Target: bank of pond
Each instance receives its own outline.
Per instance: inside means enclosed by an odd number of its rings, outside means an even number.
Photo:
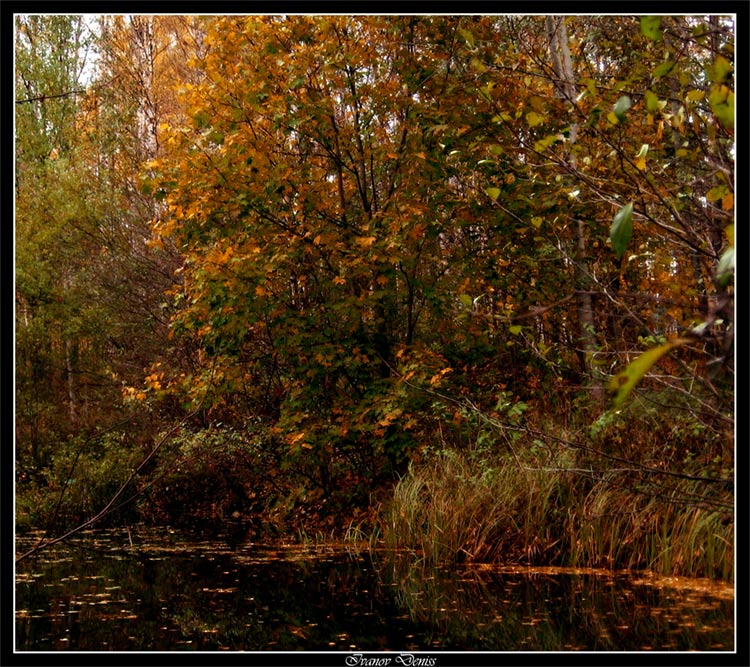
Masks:
[[[735,639],[733,584],[709,579],[659,576],[646,572],[554,567],[513,567],[500,564],[432,564],[413,551],[391,549],[373,541],[232,542],[217,537],[207,540],[165,526],[85,531],[16,563],[15,650],[20,651],[290,651],[734,651]],[[41,537],[37,532],[18,536],[16,551],[23,554]]]

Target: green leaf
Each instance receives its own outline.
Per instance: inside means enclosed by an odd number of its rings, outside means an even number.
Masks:
[[[645,92],[644,97],[646,105],[646,108],[649,113],[655,113],[660,110],[659,103],[659,97],[650,90]]]
[[[559,134],[550,134],[544,138],[539,140],[535,142],[534,147],[534,151],[541,153],[548,149],[551,146],[561,140]]]
[[[475,45],[475,39],[473,33],[465,29],[459,29],[458,31],[461,36],[468,45],[473,48]]]
[[[726,129],[734,129],[734,92],[730,90],[724,85],[714,85],[711,90],[709,96],[712,111]]]
[[[690,339],[675,339],[643,353],[633,361],[620,373],[612,377],[609,384],[608,391],[613,398],[613,408],[619,409],[633,389],[643,377],[660,358],[675,347],[688,343]]]
[[[734,248],[734,224],[729,224],[725,229],[725,235],[729,244]]]
[[[730,246],[725,250],[720,259],[717,269],[717,281],[721,287],[726,287],[733,277],[735,270],[735,248]]]
[[[654,71],[654,77],[659,78],[669,73],[674,67],[675,63],[672,61],[663,61]]]
[[[614,217],[610,232],[610,237],[617,259],[621,258],[631,239],[633,232],[632,211],[633,213],[633,203],[631,202],[622,207]]]
[[[659,41],[661,37],[660,28],[660,24],[661,16],[643,16],[640,20],[641,31],[644,36],[654,41]]]
[[[733,68],[732,64],[723,56],[719,55],[714,62],[711,75],[712,77],[712,81],[716,83],[723,83],[727,77],[731,72]]]
[[[462,305],[467,308],[472,308],[473,304],[473,300],[471,296],[467,294],[464,293],[459,295],[459,301],[460,299]]]
[[[729,193],[729,188],[725,185],[720,185],[714,187],[707,192],[705,196],[709,202],[714,203],[722,199],[725,195]]]
[[[526,120],[530,127],[534,127],[540,124],[545,120],[544,116],[538,113],[531,111],[526,114]]]
[[[495,202],[498,198],[501,191],[499,188],[495,187],[489,187],[485,189],[486,194]]]
[[[523,329],[524,328],[520,325],[513,325],[509,327],[509,332],[513,335],[517,335],[521,333]]]
[[[200,111],[193,116],[193,121],[196,128],[201,129],[207,127],[210,121],[210,116],[204,111]]]
[[[594,97],[596,93],[596,82],[593,78],[588,77],[580,79],[580,83],[586,85],[589,94]]]
[[[626,112],[632,107],[632,102],[629,96],[623,94],[617,101],[614,108],[613,112],[620,122],[624,121],[626,117]]]

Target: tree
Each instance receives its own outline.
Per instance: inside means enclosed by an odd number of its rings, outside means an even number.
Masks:
[[[75,143],[77,98],[82,92],[81,79],[91,39],[81,17],[33,16],[17,18],[16,45],[16,213],[17,272],[16,278],[17,376],[17,437],[30,449],[31,457],[37,464],[46,454],[42,446],[48,430],[64,433],[79,426],[94,384],[79,374],[81,360],[91,352],[84,340],[90,330],[92,310],[84,297],[87,266],[82,256],[91,250],[86,235],[88,222],[81,198],[76,195],[82,173],[76,169]]]
[[[101,17],[97,72],[85,82],[75,78],[85,20],[19,21],[19,70],[18,277],[20,375],[28,430],[46,408],[69,431],[98,420],[115,392],[153,421],[198,410],[205,426],[222,421],[267,444],[277,463],[328,497],[345,484],[373,487],[405,469],[407,461],[451,429],[456,442],[467,442],[466,406],[491,415],[511,398],[545,416],[551,397],[562,397],[558,410],[568,419],[575,399],[582,415],[604,412],[604,388],[612,383],[619,410],[638,385],[641,399],[677,405],[710,435],[709,451],[730,436],[733,369],[733,25],[725,17],[343,16]],[[52,378],[50,396],[32,393],[41,378]],[[34,262],[59,246],[64,261]],[[107,378],[96,391],[80,372]],[[44,200],[34,196],[39,182],[46,184]],[[659,456],[645,446],[633,456]],[[657,361],[667,374],[648,373]]]

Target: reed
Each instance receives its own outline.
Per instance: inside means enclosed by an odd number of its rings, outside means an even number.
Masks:
[[[521,471],[510,466],[488,467],[452,450],[444,450],[435,455],[431,464],[418,467],[413,466],[396,487],[392,500],[386,511],[383,532],[386,546],[412,549],[420,553],[428,560],[438,562],[449,560],[490,561],[512,554],[515,558],[535,562],[561,541],[554,524],[544,519],[548,513],[557,515],[559,494],[557,479],[532,471]]]
[[[396,486],[391,500],[384,511],[381,529],[386,547],[417,551],[427,562],[493,562],[647,570],[668,575],[698,576],[732,580],[734,575],[732,500],[730,491],[713,493],[713,504],[705,503],[705,484],[690,479],[650,486],[640,477],[612,470],[593,481],[560,467],[551,470],[524,466],[517,457],[499,456],[491,467],[487,459],[445,448],[418,466],[413,465]]]

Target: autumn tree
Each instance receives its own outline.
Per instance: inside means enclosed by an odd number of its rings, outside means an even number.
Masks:
[[[199,48],[200,30],[189,19],[119,21],[92,17],[49,15],[16,18],[16,159],[16,455],[21,479],[48,486],[51,494],[66,488],[75,463],[83,468],[87,456],[105,468],[126,466],[133,454],[153,440],[154,420],[172,415],[129,409],[126,388],[142,380],[146,367],[171,352],[162,348],[169,311],[163,294],[179,264],[173,249],[151,250],[147,244],[156,203],[139,189],[139,167],[145,159],[155,157],[159,147],[152,141],[161,118],[176,110],[168,104],[177,65],[184,65],[186,53]],[[106,438],[111,430],[121,452],[108,462],[96,434]],[[151,77],[143,80],[149,56],[152,60]]]
[[[545,16],[354,16],[103,16],[97,23],[98,58],[95,78],[77,80],[85,21],[71,17],[19,22],[19,271],[20,365],[31,428],[42,406],[67,409],[67,430],[80,427],[81,406],[95,404],[93,390],[73,371],[85,368],[107,378],[101,395],[122,395],[135,414],[158,420],[196,410],[203,426],[227,424],[270,454],[273,472],[288,471],[327,499],[347,485],[363,496],[434,442],[470,443],[469,413],[494,419],[511,404],[538,420],[573,421],[583,430],[604,413],[610,426],[623,417],[608,409],[607,387],[621,411],[636,388],[641,411],[670,417],[709,437],[705,451],[731,459],[733,361],[733,28],[730,17]],[[629,458],[645,461],[661,456],[633,437]],[[33,388],[45,376],[57,393],[34,406]],[[67,46],[64,68],[55,47],[39,48],[39,35]],[[33,262],[58,245],[65,250],[64,261]]]

